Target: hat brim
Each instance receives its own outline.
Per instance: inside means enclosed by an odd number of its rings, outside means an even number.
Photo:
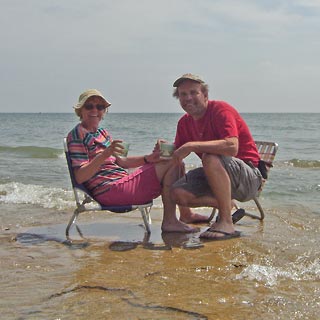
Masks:
[[[107,107],[111,106],[111,104],[104,96],[96,94],[92,94],[87,96],[86,95],[85,99],[82,100],[76,104],[73,108],[78,110],[82,108],[86,101],[91,97],[96,96],[101,98],[106,102],[107,106]]]
[[[179,78],[173,83],[173,87],[177,87],[183,82],[187,80],[188,80],[200,83],[201,85],[201,83],[205,83],[201,78],[195,75],[191,74],[189,75],[184,75]]]

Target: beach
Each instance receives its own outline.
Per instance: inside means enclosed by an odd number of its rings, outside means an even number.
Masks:
[[[159,198],[155,200],[151,212],[152,219],[151,234],[146,234],[139,211],[121,214],[106,212],[91,212],[80,215],[78,223],[84,239],[72,228],[72,242],[65,238],[65,229],[74,209],[74,201],[63,152],[62,139],[77,122],[74,114],[1,114],[0,163],[0,249],[1,277],[0,310],[2,319],[135,319],[317,319],[320,305],[320,249],[320,212],[318,207],[320,189],[319,114],[244,114],[255,139],[278,142],[279,148],[270,177],[260,197],[266,216],[263,222],[245,217],[235,226],[242,234],[241,238],[224,241],[201,241],[198,234],[208,228],[206,224],[200,225],[200,232],[193,234],[161,234],[162,204]],[[109,129],[113,136],[130,142],[129,154],[145,154],[151,151],[157,138],[174,139],[175,127],[179,114],[111,114],[107,115],[103,125]],[[186,160],[187,170],[199,166],[198,158],[192,156]],[[258,212],[254,202],[240,204],[249,212]],[[197,208],[196,212],[210,215],[211,208]]]

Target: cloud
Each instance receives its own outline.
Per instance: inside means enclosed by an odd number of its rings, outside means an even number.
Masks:
[[[8,102],[13,94],[21,101],[33,101],[37,90],[37,100],[29,105],[23,105],[24,110],[33,111],[44,110],[42,101],[46,101],[47,110],[65,111],[84,88],[95,87],[105,91],[120,111],[152,111],[175,112],[181,111],[176,101],[171,98],[172,83],[177,76],[186,72],[200,73],[207,79],[214,95],[237,102],[240,108],[254,112],[256,103],[267,84],[271,91],[288,92],[292,86],[289,81],[299,87],[299,96],[295,99],[300,102],[309,99],[317,102],[316,87],[311,83],[306,91],[302,82],[311,78],[315,83],[320,80],[318,61],[320,42],[318,35],[320,10],[319,1],[297,0],[268,1],[200,0],[138,0],[134,2],[130,0],[90,0],[47,1],[37,0],[3,0],[0,16],[3,26],[0,30],[0,36],[3,44],[0,65],[0,79],[3,84],[0,93]],[[287,95],[277,94],[285,111]],[[14,107],[14,111],[21,111],[22,105]]]

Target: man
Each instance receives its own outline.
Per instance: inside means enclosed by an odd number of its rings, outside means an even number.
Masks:
[[[258,166],[260,158],[254,141],[247,125],[243,119],[233,107],[224,101],[208,100],[208,86],[198,75],[186,74],[176,80],[172,86],[176,88],[173,94],[180,102],[181,106],[186,113],[178,122],[175,141],[176,150],[173,155],[173,159],[176,163],[180,163],[192,152],[196,153],[201,159],[202,167],[189,171],[184,178],[177,181],[172,187],[171,196],[178,205],[189,207],[209,206],[219,208],[219,219],[209,229],[202,233],[199,237],[215,240],[229,239],[240,236],[240,232],[235,231],[231,216],[232,204],[232,198],[241,201],[247,201],[253,198],[261,186],[262,178]]]

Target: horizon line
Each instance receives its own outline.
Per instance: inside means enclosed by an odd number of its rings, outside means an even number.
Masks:
[[[312,114],[316,114],[320,113],[320,112],[312,111],[306,111],[302,112],[302,111],[297,112],[287,111],[265,112],[249,111],[238,111],[240,114],[245,113],[266,114]],[[73,112],[52,112],[48,111],[44,112],[15,112],[17,111],[10,112],[0,111],[0,114],[76,114]],[[184,114],[185,112],[181,111],[183,112],[108,112],[108,114]]]

